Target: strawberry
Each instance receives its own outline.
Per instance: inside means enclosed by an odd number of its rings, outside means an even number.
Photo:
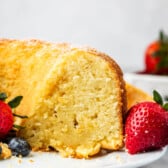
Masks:
[[[0,139],[3,139],[9,132],[13,127],[14,125],[13,126],[14,120],[14,116],[19,116],[17,115],[12,112],[12,108],[14,108],[18,106],[22,98],[22,96],[18,96],[14,98],[14,99],[7,103],[5,101],[7,97],[5,93],[0,93]],[[25,117],[24,115],[22,118]]]
[[[159,93],[155,91],[154,92],[154,100],[157,102],[142,102],[137,104],[130,108],[125,124],[125,143],[126,149],[130,154],[134,154],[138,153],[152,150],[159,149],[167,145],[168,143],[168,112],[167,114],[168,107],[168,103],[164,104],[163,106],[163,101]]]
[[[161,31],[160,34],[160,38],[157,40],[151,43],[147,48],[145,54],[145,73],[154,74],[168,74],[168,36]]]
[[[0,100],[0,139],[6,136],[11,129],[12,129],[13,125],[13,120],[14,122],[12,111],[9,105],[4,102]]]

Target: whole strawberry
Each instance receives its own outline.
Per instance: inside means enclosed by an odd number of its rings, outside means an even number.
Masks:
[[[11,129],[12,129],[13,125],[13,119],[14,121],[12,111],[9,105],[4,102],[0,100],[0,139],[6,136]]]
[[[159,39],[151,43],[147,48],[145,52],[145,73],[153,74],[166,75],[168,74],[168,36],[162,31],[160,31],[160,34]]]
[[[139,103],[133,106],[129,111],[128,115],[126,119],[125,128],[125,133],[126,139],[125,143],[126,149],[130,154],[134,154],[138,153],[152,150],[159,149],[167,145],[168,143],[168,112],[166,111],[168,108],[168,104],[163,105],[163,102],[161,97],[158,92],[154,91],[154,100],[158,102],[145,102]]]
[[[12,112],[12,108],[14,108],[18,106],[22,98],[22,96],[18,96],[14,98],[14,99],[7,103],[5,101],[7,97],[5,93],[0,93],[0,140],[4,138],[5,138],[5,137],[13,127],[14,126],[13,122],[14,124],[14,116],[18,116]]]

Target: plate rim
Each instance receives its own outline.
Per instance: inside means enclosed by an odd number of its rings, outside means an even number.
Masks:
[[[17,158],[10,162],[12,163],[10,164],[15,163],[15,165],[12,165],[12,168],[27,168],[26,164],[27,164],[29,160],[34,160],[34,164],[32,163],[31,165],[29,162],[29,167],[35,168],[39,168],[40,164],[39,167],[37,164],[39,160],[37,161],[36,162],[36,156],[38,156],[37,158],[40,159],[39,154],[39,153],[43,155],[42,159],[44,157],[48,158],[47,157],[51,154],[53,154],[51,158],[55,157],[56,155],[56,160],[58,164],[60,162],[64,159],[68,159],[70,161],[66,163],[70,168],[78,168],[79,166],[80,165],[81,168],[102,168],[100,167],[107,168],[114,168],[114,164],[111,159],[111,162],[109,159],[118,155],[119,155],[119,152],[124,152],[122,153],[126,158],[128,157],[132,157],[133,159],[135,155],[135,157],[141,156],[140,160],[138,161],[136,158],[136,162],[125,162],[121,163],[116,161],[117,164],[116,164],[115,168],[134,168],[138,166],[144,166],[154,162],[157,160],[158,160],[165,154],[167,150],[167,146],[157,151],[154,151],[132,155],[129,154],[123,150],[124,151],[113,152],[106,155],[102,156],[102,161],[101,158],[98,162],[98,157],[94,159],[93,162],[85,162],[87,160],[83,159],[67,158],[62,158],[58,153],[52,152],[54,153],[48,152],[33,152],[31,153],[35,155],[33,157],[29,156],[31,157],[22,158],[23,162],[18,165],[19,164],[15,162],[21,158]],[[9,168],[10,160],[6,160],[6,162],[0,161],[0,167],[2,164],[3,168]],[[75,164],[75,162],[72,166],[74,167],[69,166],[69,164],[68,163],[72,161],[72,162],[75,160],[81,160],[80,164],[77,161],[76,167],[74,166]],[[65,166],[66,165],[55,165],[55,160],[53,166],[51,166],[51,168],[55,168],[55,166],[57,166],[59,168],[64,168]],[[143,155],[144,155],[148,158],[143,160],[142,160]],[[45,153],[47,153],[47,154],[45,157]],[[107,162],[104,161],[107,159]],[[49,162],[52,163],[52,160]],[[96,163],[97,164],[93,163],[95,161]],[[115,158],[114,158],[112,159],[117,159]],[[26,163],[25,166],[24,163]],[[152,154],[152,158],[151,156]]]

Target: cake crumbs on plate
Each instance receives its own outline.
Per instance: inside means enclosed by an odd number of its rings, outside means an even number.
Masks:
[[[120,155],[116,155],[115,157],[118,162],[120,163],[124,163],[125,162],[121,156]]]
[[[22,159],[19,158],[18,161],[19,165],[20,164],[22,163]]]
[[[0,160],[3,159],[7,159],[11,157],[12,155],[12,153],[10,149],[9,149],[7,144],[3,143],[0,142]]]
[[[30,158],[29,162],[32,163],[35,161],[31,159]]]
[[[102,155],[104,155],[108,153],[107,150],[102,149],[101,151],[100,151]]]

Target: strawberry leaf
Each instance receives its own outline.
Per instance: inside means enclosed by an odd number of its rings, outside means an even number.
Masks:
[[[168,101],[168,95],[167,95],[164,97],[165,101]]]
[[[21,118],[28,118],[28,116],[23,116],[13,113],[13,116]]]
[[[18,96],[16,97],[9,102],[8,101],[8,105],[12,108],[13,108],[17,107],[20,103],[23,97],[24,96]]]
[[[0,100],[5,101],[7,97],[6,93],[1,92],[0,95]]]
[[[162,41],[164,40],[164,34],[163,30],[160,30],[159,35],[159,40]]]
[[[14,124],[13,127],[19,129],[24,129],[25,127],[18,125]]]
[[[153,90],[153,97],[154,101],[161,105],[163,105],[163,100],[160,94],[155,90]]]
[[[167,112],[168,110],[168,103],[165,103],[163,106],[163,107]]]

